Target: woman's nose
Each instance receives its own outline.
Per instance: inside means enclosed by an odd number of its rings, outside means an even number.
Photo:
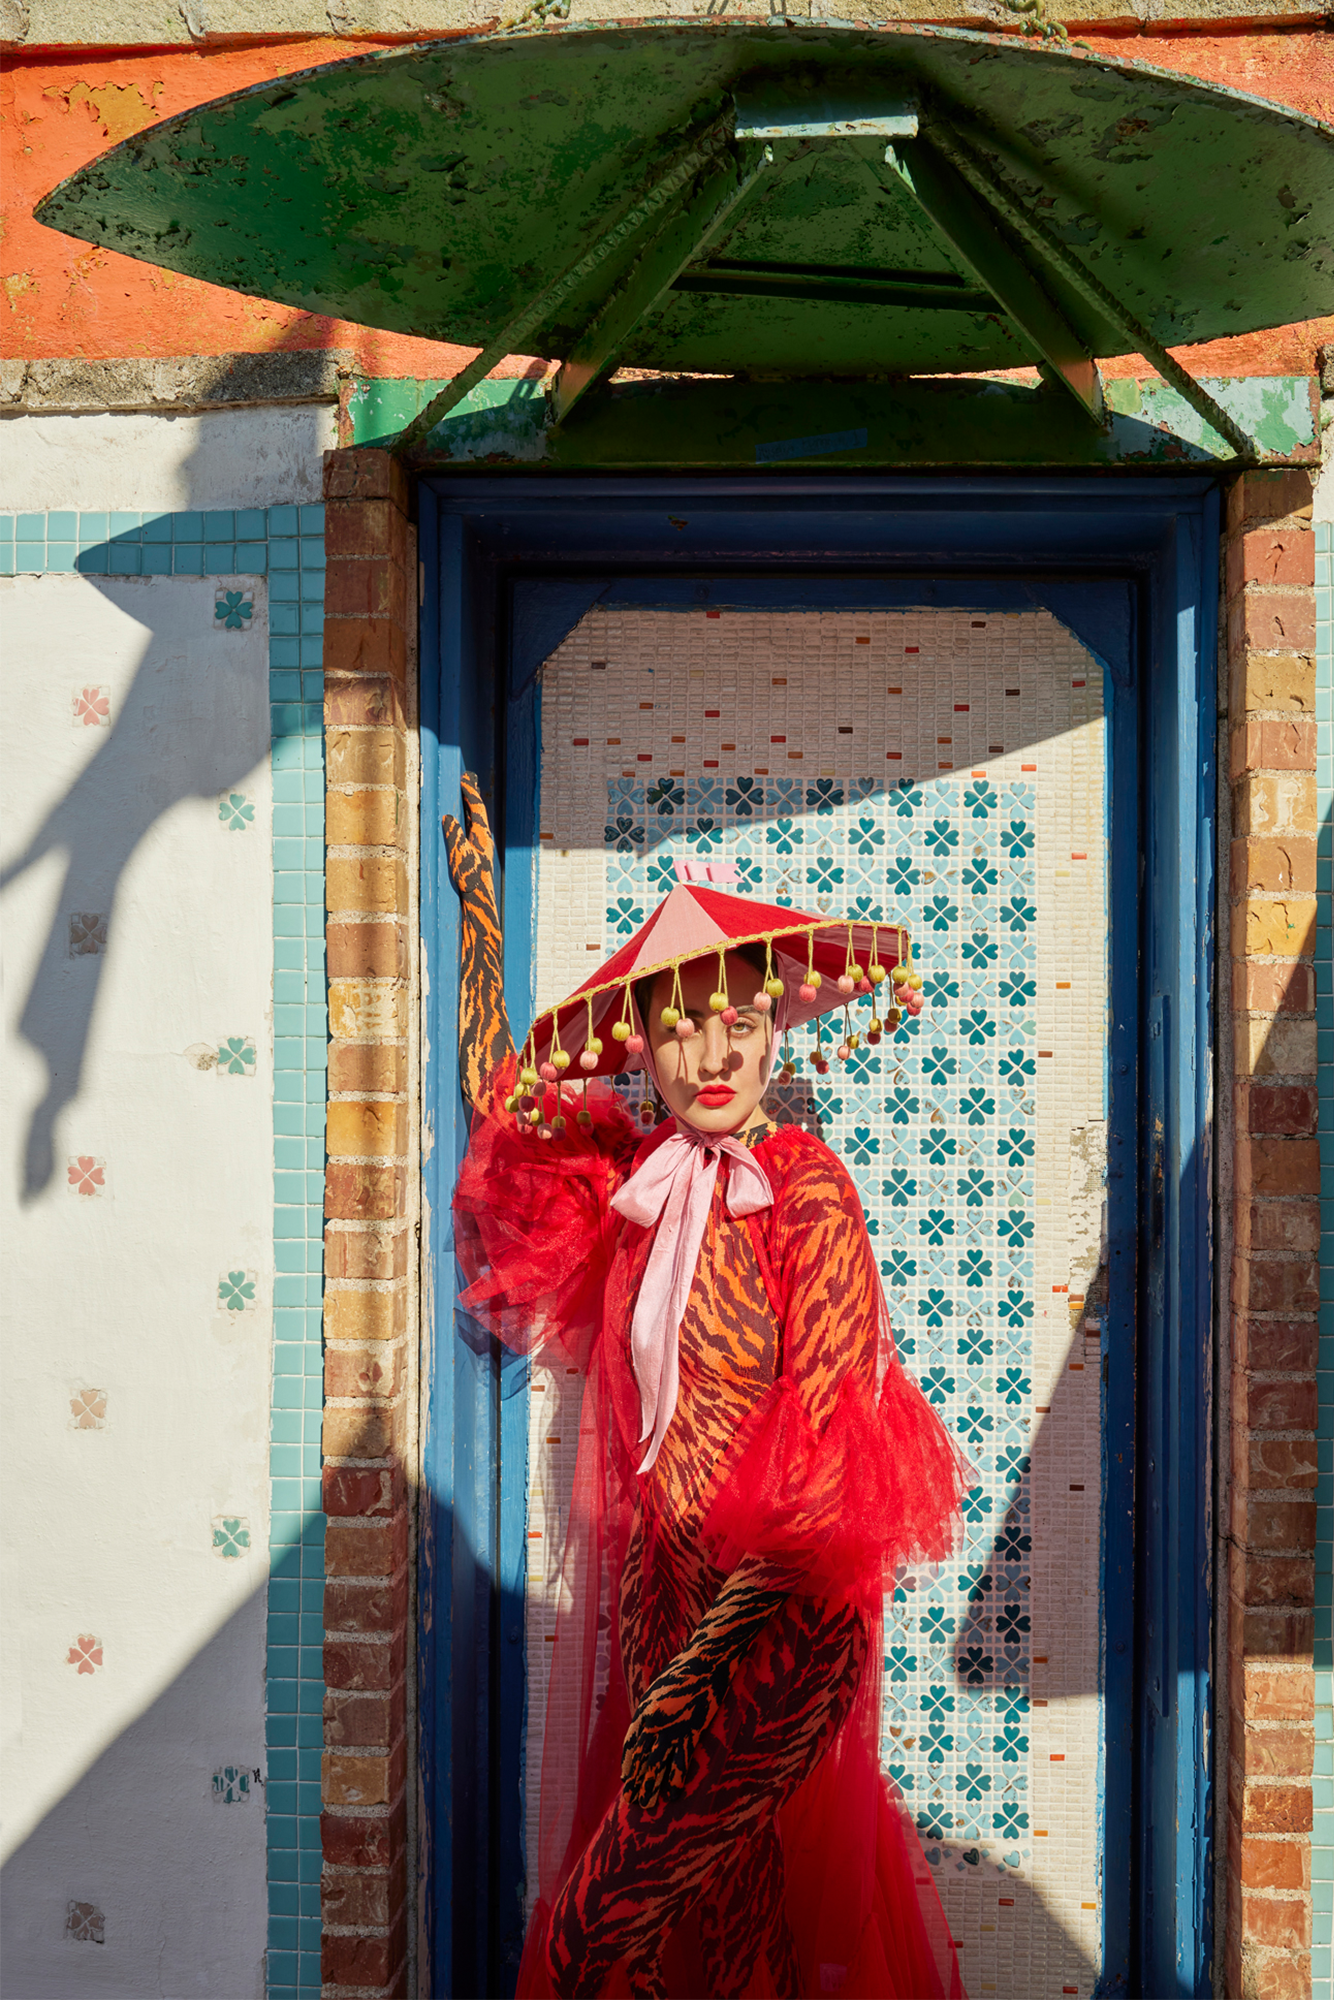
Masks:
[[[702,1046],[698,1069],[701,1074],[721,1075],[730,1065],[730,1048],[728,1031],[718,1015],[708,1014],[702,1025]]]

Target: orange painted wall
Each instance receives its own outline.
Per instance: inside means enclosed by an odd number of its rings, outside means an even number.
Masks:
[[[253,43],[221,50],[180,49],[102,56],[93,51],[12,59],[0,98],[3,156],[4,309],[0,313],[0,352],[8,356],[101,358],[336,348],[352,350],[359,368],[373,375],[442,377],[454,372],[471,350],[376,331],[238,295],[85,244],[35,224],[31,209],[43,193],[112,144],[169,115],[270,78],[363,51],[377,41],[318,39]],[[1171,70],[1252,92],[1334,123],[1334,37],[1319,31],[1166,35],[1087,35],[1087,44],[1114,57],[1134,56]],[[1334,342],[1334,318],[1180,350],[1194,372],[1226,375],[1312,372],[1318,345]],[[496,374],[534,373],[539,364],[514,356]],[[1109,374],[1139,373],[1143,366],[1131,356],[1106,367]]]

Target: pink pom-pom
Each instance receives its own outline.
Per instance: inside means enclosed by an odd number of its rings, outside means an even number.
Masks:
[[[644,1044],[643,1037],[637,1034],[631,1034],[627,1039],[624,1046],[629,1054],[638,1055],[643,1054]]]
[[[530,1112],[535,1106],[537,1100],[530,1094],[526,1093],[519,1098],[519,1109],[524,1112]]]
[[[857,984],[851,974],[846,973],[837,980],[838,991],[844,996],[848,996],[854,993]]]
[[[817,999],[817,989],[811,985],[804,983],[798,988],[798,996],[802,1004],[811,1004]]]
[[[593,1072],[597,1066],[598,1058],[596,1053],[586,1049],[579,1057],[580,1066],[586,1072]]]
[[[682,1019],[675,1024],[675,1033],[678,1039],[682,1041],[690,1038],[694,1032],[694,1024],[688,1019]]]
[[[543,1062],[539,1067],[539,1076],[545,1083],[554,1083],[558,1081],[559,1073],[554,1063],[548,1060]]]
[[[860,995],[868,994],[874,991],[872,984],[868,977],[863,973],[858,980],[855,991]]]
[[[836,1051],[837,1059],[840,1061],[845,1062],[849,1059],[852,1052],[849,1044],[845,1042],[839,1044]]]
[[[538,1136],[543,1140],[550,1140],[553,1135],[552,1127],[545,1123],[538,1127]]]
[[[757,1011],[763,1013],[769,1013],[772,1002],[768,993],[762,990],[754,995],[751,1005]]]
[[[908,1013],[915,1018],[921,1013],[923,1004],[921,997],[915,993],[909,993],[904,996],[904,1005]]]
[[[823,1076],[828,1072],[829,1066],[828,1062],[824,1057],[812,1058],[812,1066],[816,1073]]]
[[[729,1005],[721,1011],[720,1018],[723,1024],[728,1027],[735,1025],[739,1017],[737,1009]]]

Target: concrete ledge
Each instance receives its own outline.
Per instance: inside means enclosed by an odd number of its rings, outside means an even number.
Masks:
[[[238,407],[337,403],[341,383],[352,370],[351,351],[330,350],[163,358],[7,360],[0,362],[0,415],[49,415],[109,412],[189,412]]]
[[[474,33],[513,25],[525,10],[518,0],[309,0],[111,0],[95,6],[88,0],[0,0],[0,45],[35,50],[94,47],[207,46],[284,36],[397,38]],[[1048,13],[1071,31],[1171,33],[1183,29],[1319,25],[1328,18],[1326,7],[1309,0],[1118,0],[1049,0]],[[918,22],[986,29],[1017,28],[1016,10],[997,0],[944,0],[939,8],[916,0],[861,0],[855,9],[845,0],[731,0],[729,19],[784,17],[815,21],[856,19],[869,25]],[[550,9],[553,18],[628,24],[651,20],[701,18],[716,11],[709,0],[568,0]]]

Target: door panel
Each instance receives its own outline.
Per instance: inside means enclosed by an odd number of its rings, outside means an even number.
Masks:
[[[810,1030],[798,1036],[799,1077],[772,1097],[776,1116],[811,1124],[848,1163],[863,1199],[901,1349],[975,1464],[964,1548],[940,1573],[903,1577],[886,1614],[882,1759],[916,1817],[974,1995],[1089,1995],[1103,1972],[1104,1886],[1109,1867],[1124,1898],[1128,1855],[1106,1853],[1103,1793],[1108,1720],[1102,1678],[1103,1347],[1132,1338],[1133,1300],[1108,1297],[1105,1198],[1108,1116],[1108,738],[1101,664],[1047,611],[989,611],[982,589],[977,610],[777,612],[594,608],[542,669],[535,1003],[558,1000],[642,921],[686,859],[731,860],[759,898],[910,925],[929,997],[922,1020],[819,1080],[809,1068]],[[543,1711],[565,1510],[578,1435],[577,1381],[534,1368],[529,1419],[527,1843],[535,1853]]]

